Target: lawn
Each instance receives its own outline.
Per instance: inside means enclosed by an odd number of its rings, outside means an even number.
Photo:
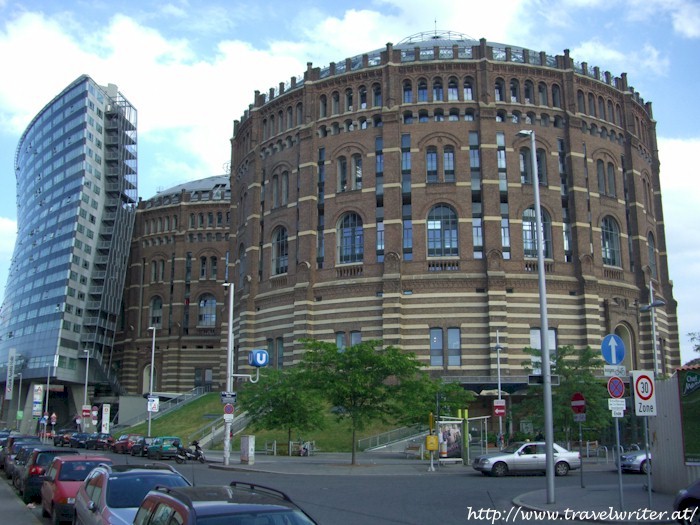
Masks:
[[[184,442],[199,429],[223,417],[223,408],[219,393],[209,393],[170,413],[153,420],[151,424],[151,436],[167,435],[180,437]],[[296,431],[292,433],[292,440],[316,441],[316,447],[325,452],[350,452],[352,444],[349,420],[339,420],[329,411],[326,415],[325,429],[301,434]],[[257,448],[262,448],[266,441],[277,440],[279,452],[286,451],[288,434],[286,429],[270,430],[254,430],[249,427],[233,439],[232,450],[240,450],[240,435],[255,435]],[[358,439],[378,434],[402,426],[397,424],[387,424],[376,422],[357,434]],[[117,434],[132,433],[147,434],[147,422],[125,429],[120,429]],[[218,448],[222,448],[220,442]]]

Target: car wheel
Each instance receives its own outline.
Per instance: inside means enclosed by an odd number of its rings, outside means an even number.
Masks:
[[[644,474],[648,474],[650,470],[651,466],[649,461],[648,463],[645,459],[645,461],[643,461],[640,467],[640,472]]]
[[[570,469],[568,463],[562,461],[555,464],[555,475],[558,476],[566,476],[568,473]]]
[[[700,507],[692,504],[687,505],[687,506],[679,508],[679,512],[684,513],[683,516],[692,517],[692,519],[678,519],[678,522],[684,525],[700,525]]]
[[[491,470],[492,475],[496,477],[500,477],[505,476],[508,472],[508,467],[505,463],[501,462],[497,462],[492,468],[492,472]]]

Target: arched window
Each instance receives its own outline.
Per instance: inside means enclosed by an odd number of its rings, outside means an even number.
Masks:
[[[519,153],[520,175],[521,180],[521,184],[532,184],[533,181],[532,176],[532,170],[531,168],[532,164],[530,150],[528,147],[521,147]]]
[[[498,102],[503,102],[505,97],[504,88],[504,80],[500,79],[496,79],[494,87],[495,101]]]
[[[285,273],[288,271],[288,236],[286,228],[282,227],[278,227],[273,233],[272,238],[272,265],[273,275],[277,275]]]
[[[195,226],[195,214],[191,213],[189,216],[189,226],[190,228],[194,228]]]
[[[347,157],[342,156],[337,159],[337,169],[338,191],[343,192],[349,190],[348,184]]]
[[[435,78],[433,81],[433,101],[443,101],[444,99],[443,83],[441,78]]]
[[[458,231],[457,227],[458,223],[456,214],[452,208],[444,204],[440,204],[432,208],[427,219],[427,253],[428,257],[458,256]]]
[[[360,86],[358,89],[358,94],[359,98],[358,105],[359,109],[366,109],[368,105],[367,100],[367,88],[364,86]]]
[[[412,84],[410,80],[405,80],[403,83],[403,103],[413,103]]]
[[[434,121],[439,122],[445,121],[444,120],[444,111],[441,109],[435,109],[434,114]]]
[[[204,218],[204,214],[203,213],[199,213],[198,216],[198,226],[199,228],[203,228],[205,224]]]
[[[547,155],[544,149],[537,149],[536,154],[536,158],[538,174],[539,184],[546,186],[547,184]]]
[[[216,256],[212,256],[211,258],[210,256],[210,278],[215,280],[216,278],[217,280],[218,272],[218,259]]]
[[[448,120],[451,121],[459,121],[459,109],[455,108],[451,108],[449,111]]]
[[[606,195],[605,186],[605,171],[604,164],[603,160],[597,160],[596,165],[597,176],[598,186],[598,190],[601,195]]]
[[[459,99],[459,95],[458,82],[456,78],[452,77],[448,81],[448,101],[456,101]]]
[[[438,171],[437,148],[433,146],[429,146],[426,151],[426,181],[429,183],[433,183],[438,182]]]
[[[443,178],[444,182],[455,182],[455,154],[453,146],[445,146],[443,152]]]
[[[603,220],[601,226],[602,256],[604,264],[612,266],[621,267],[620,230],[617,222],[611,216],[606,216]]]
[[[296,125],[300,127],[303,123],[303,107],[302,103],[298,103],[296,106]]]
[[[610,161],[607,165],[607,194],[612,197],[616,197],[615,173],[615,166]]]
[[[331,110],[333,115],[334,114],[335,115],[339,113],[340,101],[340,96],[338,92],[337,91],[332,93],[331,98],[332,96],[332,105]]]
[[[200,258],[200,271],[199,278],[204,280],[207,276],[207,257],[203,256],[201,257]]]
[[[372,97],[373,95],[372,103],[373,107],[382,107],[383,102],[382,99],[382,95],[381,84],[375,83],[372,87]]]
[[[547,85],[544,83],[539,83],[538,86],[538,93],[539,105],[543,106],[547,106],[548,104],[548,94]]]
[[[324,119],[327,115],[327,99],[326,95],[321,95],[319,103],[319,117]]]
[[[598,101],[598,116],[599,118],[604,120],[606,119],[605,108],[605,103],[603,98],[599,96]]]
[[[352,111],[353,109],[353,93],[352,89],[347,89],[345,93],[345,111]]]
[[[561,94],[561,89],[558,84],[553,84],[552,87],[552,102],[554,107],[560,108],[562,107]]]
[[[352,154],[352,176],[351,185],[353,190],[360,189],[362,188],[363,169],[362,164],[362,156],[359,154]]]
[[[514,103],[518,103],[520,100],[520,87],[518,79],[511,79],[509,88],[510,92],[510,102]]]
[[[278,208],[280,200],[279,195],[279,180],[278,175],[274,175],[272,179],[272,202],[273,208]]]
[[[523,234],[523,245],[525,258],[537,258],[536,216],[534,207],[529,207],[523,214],[522,222]],[[541,215],[543,234],[543,252],[545,258],[552,258],[552,242],[551,219],[547,211],[541,208]]]
[[[612,101],[608,99],[607,104],[607,117],[610,122],[615,123],[615,114],[613,108]]]
[[[463,97],[465,101],[470,100],[474,100],[473,82],[471,78],[467,77],[464,81],[463,86]]]
[[[216,326],[216,298],[211,294],[203,294],[200,298],[198,304],[198,327],[212,327]]]
[[[281,175],[280,201],[281,205],[286,205],[288,201],[289,189],[289,175],[287,171],[284,171]]]
[[[650,233],[647,238],[648,242],[648,252],[649,264],[651,272],[651,278],[657,279],[658,277],[655,242],[653,235]]]
[[[413,115],[411,111],[407,111],[403,113],[403,123],[406,124],[412,124],[413,122]]]
[[[337,235],[338,259],[339,264],[362,262],[363,258],[363,247],[364,241],[362,219],[355,213],[351,212],[344,215],[338,223],[336,235]]]
[[[151,298],[149,315],[150,323],[150,327],[161,328],[162,326],[162,298],[158,296]]]
[[[429,114],[427,110],[420,110],[419,112],[419,116],[418,121],[421,123],[425,123],[429,121]]]
[[[595,97],[592,93],[588,93],[588,107],[589,115],[593,116],[594,118],[596,115],[596,110]]]
[[[583,92],[584,91],[579,90],[577,93],[577,111],[580,113],[584,114],[586,113],[585,108],[585,96]]]
[[[238,275],[239,287],[243,287],[247,270],[246,266],[247,266],[245,247],[244,244],[239,244],[238,257],[239,262]]]
[[[427,81],[424,79],[420,79],[418,82],[418,102],[428,102],[428,92]]]
[[[152,262],[151,260],[151,282],[153,283],[157,281],[157,261],[153,260]]]

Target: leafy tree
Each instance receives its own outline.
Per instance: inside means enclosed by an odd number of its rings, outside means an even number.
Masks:
[[[307,386],[319,392],[331,405],[339,418],[348,418],[351,424],[352,434],[352,465],[356,464],[356,432],[364,429],[369,422],[377,419],[385,421],[387,417],[400,411],[403,397],[397,394],[405,388],[415,388],[415,382],[419,381],[421,365],[412,353],[405,353],[393,346],[383,347],[381,341],[371,341],[363,342],[340,351],[335,344],[308,339],[302,340],[308,350],[300,363],[301,373]]]
[[[610,413],[607,406],[608,393],[604,381],[594,375],[594,370],[602,368],[604,364],[600,354],[589,347],[577,351],[573,346],[562,346],[551,356],[553,365],[551,372],[559,376],[560,386],[552,386],[552,410],[554,431],[566,440],[570,439],[573,428],[578,426],[573,420],[573,413],[571,407],[571,397],[576,392],[582,393],[586,401],[586,427],[599,432],[610,425]],[[523,401],[514,407],[515,414],[521,418],[530,419],[538,430],[544,428],[543,396],[543,388],[538,386],[530,387],[528,395]],[[524,352],[541,358],[541,350],[525,348]]]
[[[693,345],[693,350],[696,352],[700,352],[700,332],[692,332],[687,334],[690,340]]]
[[[323,416],[325,408],[322,400],[315,391],[310,389],[300,388],[301,382],[297,368],[290,368],[281,370],[267,369],[261,374],[258,383],[246,383],[239,395],[239,402],[242,408],[252,416],[253,428],[258,429],[273,430],[283,428],[287,430],[288,436],[288,441],[292,441],[292,434],[294,430],[298,432],[308,432],[315,429],[323,428],[325,421]]]
[[[428,374],[420,374],[417,380],[406,385],[397,395],[400,412],[395,415],[398,422],[408,425],[418,422],[427,422],[430,412],[437,416],[436,409],[438,397],[440,402],[440,415],[457,416],[457,410],[467,408],[475,399],[474,393],[465,389],[458,383],[452,382],[448,383],[440,379],[431,379]]]

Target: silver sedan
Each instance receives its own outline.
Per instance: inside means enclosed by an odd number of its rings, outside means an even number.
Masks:
[[[645,450],[637,450],[639,451],[625,452],[620,457],[620,464],[621,470],[632,472],[647,473],[651,465],[651,453],[649,453],[649,459],[648,463]]]
[[[546,472],[546,446],[544,442],[516,442],[498,452],[480,455],[473,460],[472,467],[486,475],[503,476],[509,473],[515,473]],[[554,471],[557,476],[566,476],[570,470],[581,468],[581,459],[578,452],[571,452],[556,444],[553,444],[554,464]]]

